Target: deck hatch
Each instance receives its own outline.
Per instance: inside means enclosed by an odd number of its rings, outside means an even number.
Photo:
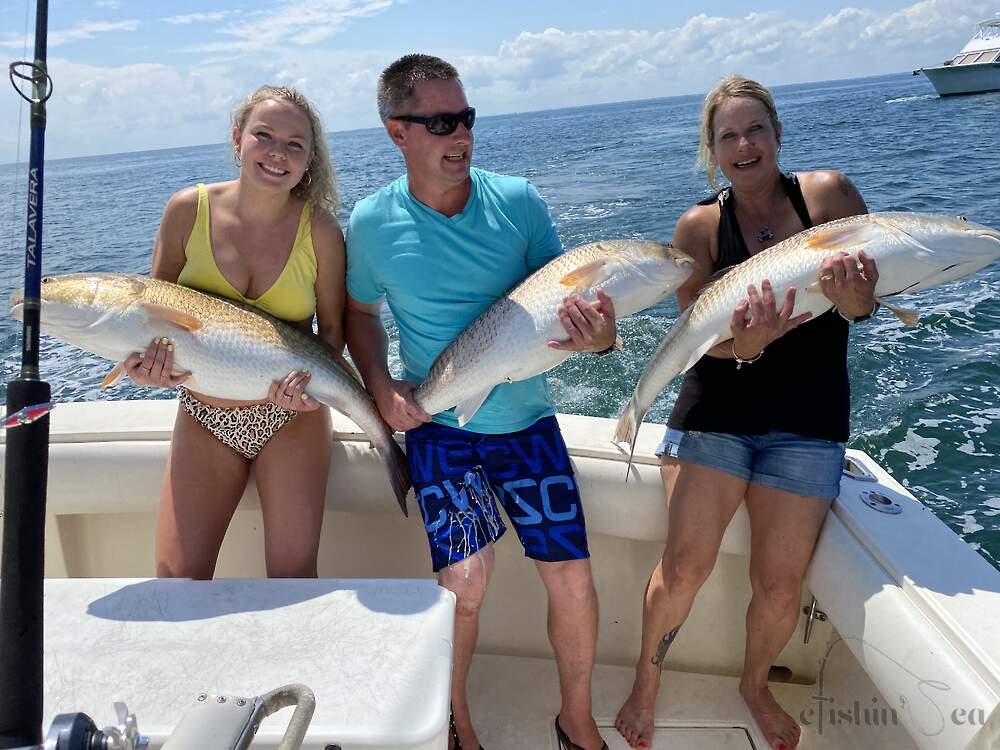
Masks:
[[[669,748],[669,750],[757,750],[746,729],[739,727],[701,727],[679,726],[658,726],[655,731],[652,744],[653,748]],[[608,744],[609,750],[628,750],[628,745],[612,726],[600,726],[601,732]]]

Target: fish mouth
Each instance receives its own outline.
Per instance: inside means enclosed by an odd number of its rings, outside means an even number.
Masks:
[[[16,307],[23,304],[24,296],[23,288],[11,293],[9,297],[9,302],[12,307]]]
[[[985,239],[991,240],[999,244],[1000,244],[1000,231],[989,229],[978,231],[976,233],[978,237]]]
[[[694,264],[694,259],[689,255],[673,247],[670,252],[670,259],[676,264],[682,266],[686,266]]]

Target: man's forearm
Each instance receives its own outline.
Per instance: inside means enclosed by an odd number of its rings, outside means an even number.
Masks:
[[[388,367],[388,339],[384,328],[379,317],[348,309],[345,313],[345,326],[346,342],[352,358],[362,377],[367,388],[370,392],[392,379]]]

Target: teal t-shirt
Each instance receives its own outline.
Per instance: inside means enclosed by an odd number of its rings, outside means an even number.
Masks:
[[[368,305],[384,298],[398,325],[405,380],[422,383],[438,354],[480,314],[517,283],[563,251],[547,207],[533,186],[524,178],[500,175],[472,168],[472,191],[463,212],[448,218],[412,197],[406,175],[355,204],[347,233],[347,289],[353,299]],[[527,380],[497,385],[464,429],[491,434],[514,432],[555,413],[543,374]],[[435,422],[458,428],[453,409],[433,416]]]

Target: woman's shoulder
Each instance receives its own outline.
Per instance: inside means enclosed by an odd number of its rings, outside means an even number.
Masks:
[[[344,235],[340,223],[334,215],[325,209],[315,204],[311,204],[310,228],[314,251],[321,254],[329,252],[338,252],[343,253],[344,245]]]
[[[858,189],[846,175],[836,170],[818,170],[809,172],[796,172],[795,175],[798,180],[814,223],[818,224],[847,216],[867,213],[867,207]]]
[[[210,200],[215,200],[231,190],[232,182],[206,184],[200,183],[182,188],[173,194],[167,202],[165,212],[166,216],[177,215],[184,217],[189,217],[193,220],[197,212],[202,188],[206,190]]]
[[[700,203],[696,204],[683,213],[677,222],[675,234],[681,234],[692,238],[709,239],[717,233],[721,214],[719,205],[716,200],[711,203]]]

